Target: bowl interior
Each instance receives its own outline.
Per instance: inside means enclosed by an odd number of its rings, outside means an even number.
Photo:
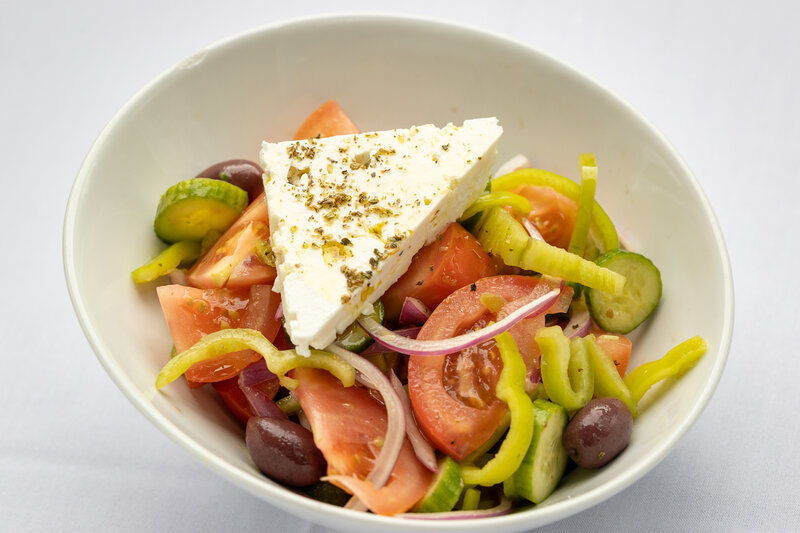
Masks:
[[[665,294],[653,320],[636,333],[632,366],[662,356],[670,347],[694,335],[703,335],[710,350],[696,368],[678,381],[664,385],[638,417],[629,449],[605,469],[590,474],[575,470],[542,506],[493,520],[492,527],[506,530],[531,528],[568,516],[613,495],[651,469],[690,427],[712,394],[723,368],[731,336],[733,306],[730,268],[720,230],[701,189],[672,148],[643,118],[598,85],[548,57],[516,43],[462,27],[427,20],[378,16],[352,16],[303,20],[259,29],[219,43],[170,69],[136,95],[112,120],[88,155],[76,181],[67,209],[64,252],[68,284],[80,321],[99,358],[119,387],[158,427],[221,474],[273,504],[310,519],[351,530],[404,529],[409,522],[349,512],[315,502],[277,486],[256,472],[244,447],[241,431],[211,394],[176,384],[157,394],[153,388],[154,377],[169,355],[171,341],[154,292],[155,285],[134,286],[128,273],[163,247],[151,231],[156,201],[167,187],[218,161],[233,158],[256,159],[261,140],[288,139],[305,116],[323,101],[334,97],[364,131],[431,123],[440,124],[496,115],[504,129],[498,162],[518,153],[527,154],[535,166],[576,178],[578,153],[595,152],[599,166],[598,198],[632,248],[650,257],[661,270]],[[488,527],[489,522],[424,523],[427,528],[463,530]]]

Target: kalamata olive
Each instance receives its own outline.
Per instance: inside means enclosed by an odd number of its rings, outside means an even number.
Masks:
[[[326,461],[314,443],[312,433],[298,424],[289,420],[261,417],[252,417],[247,421],[245,440],[252,459],[258,468],[271,479],[289,485],[299,487],[307,486],[319,481],[326,471]]]
[[[199,173],[196,177],[202,177],[212,179],[224,180],[246,191],[250,203],[263,192],[262,168],[257,164],[251,161],[242,159],[235,159],[218,163]]]
[[[562,442],[569,456],[580,466],[584,468],[598,468],[605,465],[618,455],[628,444],[632,433],[633,419],[630,411],[624,403],[615,398],[606,397],[591,400],[574,416],[565,429]]]

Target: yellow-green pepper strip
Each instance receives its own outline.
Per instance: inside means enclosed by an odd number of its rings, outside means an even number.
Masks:
[[[595,204],[594,194],[595,195],[597,176],[597,168],[594,154],[581,154],[580,159],[581,181],[577,215],[568,247],[568,251],[583,257],[587,242],[592,215],[592,211]]]
[[[182,263],[196,260],[200,255],[200,244],[195,241],[180,241],[171,245],[147,263],[134,270],[131,275],[135,283],[146,283],[168,274],[177,268]]]
[[[580,186],[572,180],[554,173],[539,169],[521,169],[491,180],[492,191],[509,190],[523,185],[544,186],[549,187],[574,201],[579,201],[581,190]],[[599,232],[603,247],[603,251],[606,251],[619,248],[619,239],[613,223],[604,210],[595,201],[592,211],[592,225]]]
[[[621,294],[625,284],[625,276],[597,265],[593,262],[537,239],[532,239],[518,221],[504,209],[494,208],[485,213],[474,232],[477,239],[485,250],[501,257],[505,264],[530,270],[601,290],[616,295]]]
[[[473,485],[492,486],[502,482],[513,474],[522,462],[533,435],[534,421],[533,403],[525,392],[526,368],[513,337],[507,331],[495,338],[503,364],[496,387],[496,397],[508,404],[510,416],[510,427],[496,455],[481,468],[471,465],[462,465],[462,475],[465,485]]]
[[[296,414],[301,411],[301,407],[298,401],[291,395],[288,395],[275,401],[276,405],[288,416],[292,416]]]
[[[292,390],[297,386],[297,381],[289,377],[285,374],[294,368],[303,367],[318,368],[328,371],[340,380],[344,386],[352,386],[355,380],[355,373],[353,367],[335,355],[327,352],[312,350],[309,357],[300,356],[295,350],[278,350],[258,331],[250,329],[226,329],[206,335],[190,348],[171,359],[161,370],[157,376],[155,386],[160,389],[175,380],[196,363],[232,352],[248,349],[253,350],[263,356],[270,371],[277,375],[282,386]]]
[[[595,383],[594,392],[597,397],[613,397],[618,399],[624,403],[629,409],[633,417],[637,417],[637,403],[633,399],[631,392],[621,378],[614,362],[597,344],[593,335],[590,335],[584,338],[594,369],[595,375]]]
[[[664,379],[675,376],[680,376],[695,366],[707,350],[707,345],[703,337],[695,336],[685,341],[668,351],[666,355],[660,359],[641,365],[632,371],[624,378],[624,382],[631,392],[633,401],[638,403],[644,394],[656,383]]]
[[[469,488],[464,491],[464,493],[462,501],[461,510],[469,511],[473,510],[477,510],[480,502],[480,490],[473,488]]]
[[[594,392],[594,369],[589,357],[588,351],[582,338],[577,338],[570,341],[559,326],[553,326],[538,330],[535,339],[542,353],[541,360],[541,374],[544,387],[550,399],[555,403],[560,405],[569,411],[576,411],[585,405],[591,399]]]
[[[500,207],[509,206],[518,214],[525,216],[529,214],[532,208],[529,200],[523,196],[507,191],[496,191],[481,196],[470,205],[464,212],[459,220],[463,221],[468,219],[478,213],[494,207]]]

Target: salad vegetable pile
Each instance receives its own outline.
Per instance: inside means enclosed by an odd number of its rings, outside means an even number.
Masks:
[[[600,468],[616,457],[629,443],[640,399],[656,382],[688,372],[706,351],[704,339],[696,336],[669,350],[664,357],[626,372],[633,344],[625,335],[647,320],[659,303],[662,287],[659,269],[643,255],[622,249],[612,220],[594,199],[599,176],[593,154],[579,156],[580,183],[531,166],[521,155],[499,168],[486,190],[460,217],[415,254],[407,271],[327,349],[299,355],[284,328],[280,293],[273,291],[277,273],[260,165],[243,159],[223,162],[169,188],[159,201],[153,229],[169,247],[131,274],[137,284],[167,278],[156,290],[174,343],[173,353],[157,377],[157,389],[184,375],[189,388],[211,385],[235,418],[243,423],[246,444],[255,465],[269,478],[330,504],[387,515],[427,519],[496,516],[526,502],[541,503],[554,491],[568,467]],[[358,133],[358,129],[336,103],[329,100],[307,119],[295,136],[296,140]]]

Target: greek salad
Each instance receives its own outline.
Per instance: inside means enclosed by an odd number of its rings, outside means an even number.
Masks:
[[[656,382],[688,372],[707,350],[703,338],[694,337],[667,351],[664,357],[627,371],[633,344],[627,335],[651,316],[662,295],[661,272],[647,257],[621,246],[613,222],[595,199],[599,168],[592,154],[579,155],[580,182],[534,167],[521,155],[490,173],[501,131],[495,119],[468,120],[463,126],[425,127],[362,134],[336,102],[330,100],[312,113],[289,143],[265,143],[259,161],[226,160],[168,188],[158,203],[153,230],[167,248],[131,274],[136,283],[154,283],[174,346],[156,380],[159,389],[183,376],[189,388],[211,387],[241,425],[254,466],[274,481],[335,506],[410,519],[476,518],[500,515],[548,498],[569,468],[603,468],[628,446],[640,399]]]

